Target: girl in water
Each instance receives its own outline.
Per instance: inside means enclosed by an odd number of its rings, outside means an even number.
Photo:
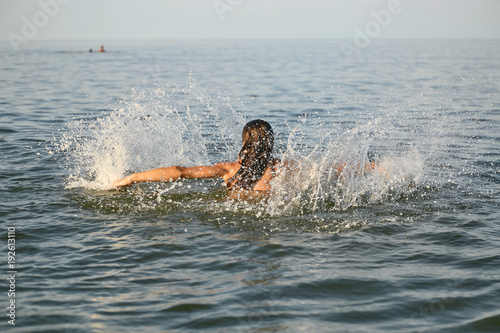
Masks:
[[[281,163],[280,160],[273,157],[272,152],[274,144],[274,135],[271,125],[265,121],[258,119],[249,122],[244,126],[242,134],[242,147],[239,153],[237,161],[218,163],[211,166],[201,166],[189,167],[173,166],[154,169],[148,171],[132,174],[111,184],[112,187],[130,186],[135,183],[150,182],[169,182],[185,178],[214,178],[221,177],[225,182],[227,188],[231,190],[262,191],[269,191],[271,188],[271,182],[278,172],[277,168],[286,168],[290,167],[290,163]],[[364,170],[371,170],[377,167],[375,163],[369,163],[364,166]],[[344,164],[337,167],[337,172],[340,173],[344,170]]]
[[[275,177],[276,168],[280,161],[274,158],[272,154],[274,143],[274,134],[270,124],[260,119],[248,122],[243,128],[242,137],[243,144],[240,152],[238,156],[238,161],[218,163],[211,166],[202,166],[188,167],[174,166],[154,169],[139,173],[134,173],[129,176],[111,183],[113,187],[130,186],[135,183],[148,182],[168,182],[186,178],[214,178],[221,177],[225,182],[228,189],[238,189],[260,191],[267,191],[271,189],[270,181]]]

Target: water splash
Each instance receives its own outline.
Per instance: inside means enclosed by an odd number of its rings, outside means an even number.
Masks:
[[[111,182],[132,172],[170,165],[206,165],[218,160],[228,160],[233,158],[240,135],[239,130],[244,124],[244,119],[229,104],[227,100],[219,96],[214,99],[208,97],[202,89],[197,89],[192,80],[183,87],[159,86],[155,89],[146,91],[132,90],[129,97],[121,101],[112,110],[97,118],[91,116],[75,121],[69,125],[67,131],[57,145],[60,152],[66,156],[66,167],[68,171],[67,188],[83,188],[95,190],[108,189]]]
[[[381,122],[379,118],[363,124],[350,123],[349,128],[337,128],[331,132],[313,135],[314,131],[303,130],[309,123],[298,122],[289,129],[287,143],[281,158],[291,164],[290,172],[281,172],[274,181],[272,193],[264,200],[241,201],[229,199],[221,200],[219,187],[205,184],[209,181],[187,181],[188,185],[179,192],[180,184],[160,184],[135,186],[125,200],[105,196],[84,201],[99,208],[105,208],[111,211],[127,211],[129,207],[140,207],[146,211],[152,210],[168,212],[167,206],[179,204],[176,200],[189,200],[181,203],[184,207],[201,208],[205,212],[236,212],[258,216],[288,216],[296,214],[303,215],[316,212],[345,211],[351,208],[395,200],[402,195],[410,193],[414,184],[422,178],[425,159],[418,149],[400,149],[395,142],[386,139],[392,135],[388,121]],[[111,182],[129,173],[163,166],[176,165],[188,166],[213,164],[217,162],[234,160],[239,150],[241,129],[246,121],[243,115],[232,106],[230,99],[219,93],[203,90],[191,80],[184,86],[158,86],[147,91],[132,90],[130,96],[99,117],[84,117],[71,123],[59,143],[59,149],[66,157],[68,171],[67,188],[83,188],[89,190],[106,190]],[[377,147],[385,147],[385,152],[374,156],[379,166],[370,172],[364,172],[365,165],[371,161],[369,157]],[[186,191],[199,194],[193,198],[185,193]],[[218,195],[204,195],[211,191]],[[338,171],[339,165],[343,167],[342,173]]]
[[[373,165],[369,158],[370,149],[374,139],[385,136],[379,121],[375,121],[344,132],[339,136],[333,132],[326,136],[306,155],[301,154],[298,148],[294,133],[289,136],[287,148],[282,160],[290,162],[289,171],[278,174],[274,181],[272,194],[266,212],[272,215],[292,214],[294,213],[305,214],[318,211],[344,211],[352,207],[379,203],[399,197],[403,193],[408,193],[415,184],[422,177],[424,162],[424,157],[416,150],[408,151],[401,156],[387,155]],[[376,167],[371,170],[372,165]]]

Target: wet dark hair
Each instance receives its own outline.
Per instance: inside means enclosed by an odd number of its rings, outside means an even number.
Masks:
[[[249,122],[243,127],[242,136],[243,145],[238,157],[241,167],[233,177],[227,181],[227,187],[230,189],[238,189],[238,188],[251,190],[255,185],[263,176],[268,167],[274,168],[275,162],[272,152],[274,145],[274,133],[270,124],[263,120],[257,119]]]

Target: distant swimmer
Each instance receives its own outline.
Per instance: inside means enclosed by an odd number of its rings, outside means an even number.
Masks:
[[[89,49],[89,53],[92,53],[94,51],[91,49]]]
[[[270,124],[265,121],[259,119],[248,122],[244,127],[242,134],[242,147],[237,161],[218,163],[211,166],[203,166],[187,167],[175,166],[159,168],[132,174],[111,184],[112,187],[130,186],[135,183],[150,182],[169,182],[185,178],[222,178],[225,182],[228,190],[267,191],[271,190],[271,181],[283,168],[289,169],[293,166],[293,162],[282,162],[273,156],[272,152],[274,144],[274,134]],[[380,167],[374,163],[367,163],[362,170],[373,170]],[[336,165],[337,173],[341,173],[346,165]]]
[[[101,46],[98,52],[106,52],[104,48],[104,46]]]

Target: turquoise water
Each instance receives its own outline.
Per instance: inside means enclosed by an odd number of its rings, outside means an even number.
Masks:
[[[161,332],[202,330],[220,332],[496,332],[500,326],[500,254],[499,203],[500,41],[375,41],[349,58],[344,57],[337,41],[159,42],[108,42],[104,54],[85,52],[96,45],[84,42],[32,43],[15,53],[8,44],[0,44],[0,172],[2,199],[0,211],[4,247],[1,300],[4,314],[0,329],[24,332]],[[121,190],[109,190],[106,184],[129,173],[167,165],[192,166],[236,159],[245,122],[259,117],[268,120],[276,131],[276,156],[296,161],[299,171],[277,178],[270,197],[241,202],[228,197],[220,180],[190,180],[169,184],[144,184]],[[353,165],[376,160],[386,170],[360,176]],[[342,178],[332,176],[331,169],[340,162],[351,165]],[[15,329],[9,322],[9,301],[15,300]],[[15,258],[8,259],[8,239],[15,239]],[[10,275],[15,274],[15,295],[9,296]]]

